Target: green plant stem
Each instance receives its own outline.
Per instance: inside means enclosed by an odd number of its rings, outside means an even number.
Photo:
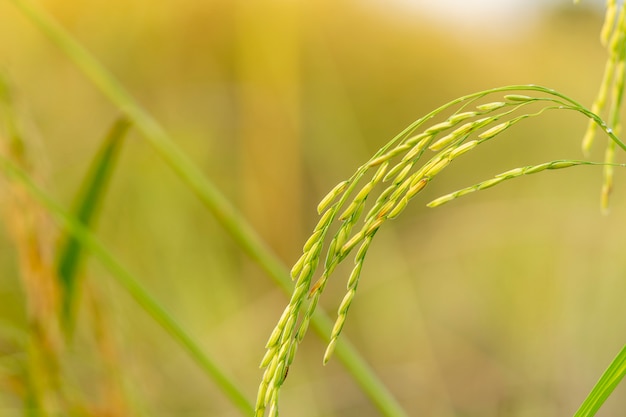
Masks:
[[[8,176],[13,177],[43,206],[56,218],[73,238],[80,242],[82,246],[89,249],[93,254],[110,272],[117,281],[138,303],[151,317],[163,327],[172,338],[176,340],[217,384],[234,404],[243,412],[249,416],[255,411],[253,406],[235,384],[225,374],[207,354],[203,352],[199,345],[155,299],[151,297],[148,293],[127,269],[117,261],[114,257],[104,246],[80,221],[66,213],[61,206],[56,203],[38,187],[31,180],[25,173],[14,164],[3,157],[0,157],[0,169],[5,172]]]
[[[574,416],[575,417],[593,417],[626,374],[626,344],[608,367]]]
[[[292,290],[292,283],[287,269],[282,263],[267,247],[252,228],[236,211],[227,199],[206,179],[204,175],[175,144],[159,123],[134,100],[111,74],[107,71],[53,19],[24,0],[9,0],[18,8],[55,44],[74,62],[97,87],[105,95],[127,116],[167,163],[194,192],[243,250],[289,295]],[[335,354],[384,416],[395,417],[407,416],[400,405],[377,377],[355,348],[344,337],[337,346]],[[320,312],[312,318],[312,325],[328,343],[333,323],[326,314]]]

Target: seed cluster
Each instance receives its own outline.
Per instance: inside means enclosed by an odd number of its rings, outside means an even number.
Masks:
[[[322,293],[334,269],[357,247],[354,264],[346,285],[346,293],[337,310],[337,316],[323,360],[326,364],[334,352],[356,293],[366,254],[377,231],[388,220],[397,217],[407,206],[409,202],[455,159],[484,142],[494,138],[520,121],[552,109],[574,110],[594,118],[596,123],[601,123],[598,118],[572,100],[551,90],[536,86],[516,86],[490,90],[459,98],[437,109],[416,122],[382,148],[348,180],[340,182],[321,201],[317,208],[321,218],[303,248],[303,253],[291,270],[292,278],[296,281],[293,294],[266,345],[267,351],[260,364],[265,370],[259,389],[256,406],[256,417],[262,417],[268,407],[270,416],[278,416],[278,397],[280,388],[294,359],[298,344],[303,340]],[[581,161],[554,161],[549,163],[512,170],[481,183],[444,196],[431,202],[429,206],[434,207],[466,194],[494,186],[505,180],[549,169],[557,169],[586,163]],[[319,278],[313,283],[312,279],[320,261],[328,232],[335,222],[339,222],[337,230],[328,243],[323,270]],[[386,185],[365,213],[368,200],[380,185]],[[483,102],[484,97],[497,93],[505,93],[499,101]],[[435,117],[441,117],[445,112],[452,113],[440,123],[428,123]],[[418,166],[418,162],[427,151],[435,152],[426,162]],[[526,107],[533,103],[541,107],[532,112]],[[535,97],[518,93],[543,93]]]

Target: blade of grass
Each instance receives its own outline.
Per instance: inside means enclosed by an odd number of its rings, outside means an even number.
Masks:
[[[619,383],[626,375],[626,344],[612,362],[598,381],[592,391],[584,401],[574,416],[575,417],[590,417],[594,416]]]
[[[107,135],[99,151],[92,162],[88,173],[83,182],[72,215],[87,228],[92,228],[99,208],[106,192],[108,181],[116,165],[117,158],[125,135],[131,123],[126,119],[121,117],[113,125]],[[56,263],[57,274],[61,290],[61,321],[67,336],[71,336],[74,321],[73,310],[77,293],[77,282],[79,269],[84,252],[80,241],[65,232],[61,238],[61,242]]]
[[[252,415],[254,408],[237,386],[200,347],[199,343],[194,340],[158,302],[148,294],[138,281],[124,266],[120,264],[96,237],[76,218],[68,214],[55,202],[33,183],[27,174],[6,158],[0,156],[0,170],[4,171],[6,175],[18,181],[32,196],[36,200],[51,213],[73,238],[80,242],[81,246],[89,250],[110,272],[117,281],[156,322],[160,324],[173,339],[181,345],[198,364],[215,382],[231,401],[236,406],[246,415]]]
[[[292,283],[287,269],[277,257],[269,250],[250,225],[239,215],[231,204],[177,146],[154,118],[142,108],[106,69],[54,20],[44,12],[32,6],[30,2],[22,0],[9,0],[25,15],[58,47],[80,68],[99,90],[124,112],[137,128],[152,145],[166,162],[192,190],[238,244],[275,282],[282,289],[289,295],[292,289]],[[385,416],[407,416],[401,407],[352,345],[348,344],[344,338],[337,346],[336,355],[367,395]],[[332,322],[327,315],[320,313],[312,317],[312,325],[327,343],[332,329]]]

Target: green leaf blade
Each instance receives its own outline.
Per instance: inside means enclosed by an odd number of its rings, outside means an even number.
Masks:
[[[574,416],[575,417],[590,417],[594,416],[624,377],[626,374],[626,344],[611,363],[582,404]]]
[[[80,188],[72,214],[84,227],[91,229],[97,218],[98,213],[106,194],[110,178],[117,164],[118,156],[125,136],[130,126],[130,122],[122,117],[113,124],[93,160]],[[77,291],[80,268],[84,255],[85,250],[80,241],[65,230],[61,237],[56,260],[56,270],[61,292],[61,322],[65,329],[66,335],[70,335],[75,322],[74,311],[74,305],[78,296]]]

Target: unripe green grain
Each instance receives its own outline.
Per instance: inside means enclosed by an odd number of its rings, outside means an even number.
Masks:
[[[472,126],[476,129],[479,129],[488,125],[498,119],[498,116],[493,116],[489,117],[486,117],[473,122],[474,126]]]
[[[406,207],[408,203],[408,199],[404,196],[397,204],[389,213],[387,217],[388,219],[392,219],[398,216]]]
[[[514,94],[509,94],[504,96],[505,99],[514,102],[525,102],[534,101],[537,99],[526,95]]]
[[[302,322],[297,332],[295,337],[298,343],[300,343],[303,339],[308,329],[309,324],[310,322],[310,318],[306,317],[305,317]]]
[[[371,181],[366,184],[359,192],[354,198],[355,203],[356,202],[360,202],[364,200],[369,195],[376,184],[375,182]]]
[[[534,166],[525,168],[525,174],[531,174],[540,172],[545,170],[548,169],[549,165],[549,163],[543,163],[545,164],[541,164]]]
[[[384,176],[389,165],[389,164],[388,160],[380,166],[374,175],[371,181],[371,183],[376,184],[381,181]]]
[[[398,184],[403,181],[410,171],[414,164],[410,163],[400,171],[393,181],[392,184]]]
[[[558,161],[551,163],[548,169],[559,169],[566,168],[578,165],[580,165],[581,164],[577,161]],[[609,166],[608,166],[606,167],[613,168]]]
[[[433,134],[427,134],[423,132],[410,138],[405,141],[405,144],[412,146],[422,141],[428,142],[432,135]]]
[[[321,214],[328,206],[337,196],[345,191],[349,184],[349,181],[343,181],[338,184],[322,199],[317,208],[318,214]]]
[[[328,254],[328,255],[325,262],[325,268],[328,269],[330,264],[334,261],[334,256],[336,252],[338,245],[337,246],[338,241],[338,237],[334,236],[329,245]]]
[[[448,120],[434,125],[425,130],[424,133],[428,135],[433,135],[445,130],[455,125]]]
[[[326,210],[318,222],[314,230],[316,231],[324,228],[328,226],[329,225],[336,210],[332,208],[327,210]]]
[[[346,312],[344,311],[345,312],[340,312],[340,313],[335,322],[332,331],[332,337],[336,339],[336,338],[340,333],[345,323],[346,316]]]
[[[426,163],[420,168],[419,172],[422,177],[426,177],[425,173],[427,172],[438,163],[441,161],[441,155],[439,154],[435,157],[434,157]]]
[[[347,242],[349,238],[350,232],[353,226],[353,224],[347,223],[345,223],[340,229],[337,235],[336,249],[337,253],[341,253],[341,249],[346,242]]]
[[[491,102],[485,104],[476,106],[477,109],[481,111],[492,111],[503,107],[507,105],[507,103],[503,102]]]
[[[467,123],[460,127],[444,137],[443,137],[431,145],[429,149],[433,151],[438,151],[442,149],[473,130],[478,125],[479,121]]]
[[[275,374],[275,373],[279,360],[279,355],[277,355],[273,357],[271,362],[269,366],[266,371],[266,377],[269,383],[269,380],[270,382]],[[270,389],[266,394],[271,395]],[[268,399],[266,396],[266,403],[268,402],[267,399]],[[270,384],[271,388],[272,384]]]
[[[437,161],[434,165],[424,172],[424,177],[433,177],[443,170],[443,169],[449,165],[451,159],[445,158],[444,159]]]
[[[413,165],[408,162],[403,160],[398,163],[392,168],[387,173],[383,178],[383,182],[387,182],[398,175],[402,170],[406,169],[407,166],[411,166]]]
[[[312,272],[313,266],[311,262],[306,262],[303,266],[298,277],[298,282],[302,281],[303,280],[307,280],[310,276]]]
[[[409,187],[412,181],[412,177],[409,177],[409,178],[405,180],[399,185],[398,184],[396,188],[389,198],[391,201],[395,201],[403,194],[404,194]]]
[[[507,121],[499,124],[478,135],[479,138],[484,139],[489,139],[495,136],[500,133],[506,129],[511,125],[511,121]]]
[[[305,261],[307,257],[308,253],[304,252],[296,262],[292,268],[290,272],[290,273],[292,280],[296,279],[299,275],[303,267]]]
[[[374,167],[379,165],[387,161],[393,157],[392,155],[388,154],[384,154],[374,159],[368,163],[368,167]]]
[[[384,222],[385,218],[375,218],[377,219],[373,219],[373,221],[366,226],[365,231],[365,235],[370,235],[374,233]]]
[[[378,201],[377,199],[377,201],[370,209],[365,217],[366,221],[368,221],[376,217],[377,214],[384,205],[385,205],[386,201]]]
[[[296,286],[296,287],[292,296],[292,299],[296,300],[300,300],[308,290],[308,283],[303,282],[301,285]],[[283,333],[288,333],[287,331],[287,327],[285,327],[285,332]],[[292,324],[294,324],[288,321],[287,323]],[[294,317],[292,316],[291,315],[290,320]]]
[[[337,343],[337,339],[336,338],[332,339],[331,339],[326,349],[323,359],[323,365],[327,364],[331,357],[335,349],[336,343]]]
[[[267,391],[267,384],[263,383],[261,383],[257,394],[256,407],[254,407],[258,410],[260,409],[264,411],[264,401],[265,395]],[[263,413],[259,414],[263,417]],[[257,416],[259,415],[258,412],[257,411]]]
[[[306,242],[303,247],[303,252],[309,252],[314,245],[314,244],[318,243],[324,231],[320,229],[315,231],[314,232],[309,238]]]
[[[275,356],[277,352],[277,348],[274,348],[266,350],[265,354],[260,363],[260,368],[265,368],[269,365],[271,361]],[[278,336],[279,338],[280,334],[279,332],[277,339],[276,337],[276,343],[278,340]],[[267,344],[266,347],[267,349]]]
[[[288,305],[283,311],[279,320],[276,327],[281,329],[281,331],[284,327],[288,319],[291,312],[291,311]]]
[[[386,201],[389,197],[395,190],[398,186],[391,184],[393,185],[388,186],[385,190],[383,190],[377,199],[377,202],[382,202]]]
[[[347,289],[349,290],[354,287],[355,287],[358,280],[359,279],[362,267],[362,262],[357,262],[352,270],[346,285]]]
[[[348,292],[345,295],[338,309],[339,314],[341,314],[345,315],[347,312],[354,297],[356,293],[356,292],[355,288],[350,288]]]
[[[296,354],[298,346],[298,343],[291,343],[290,349],[287,358],[287,366],[288,366],[292,364]]]
[[[429,142],[430,138],[431,137],[425,137],[427,138],[423,139],[414,146],[402,159],[403,162],[408,161],[418,156],[425,148]]]
[[[493,187],[494,186],[507,179],[503,177],[497,177],[485,181],[479,184],[477,190],[482,190]]]
[[[440,206],[456,198],[453,194],[448,194],[433,200],[427,204],[427,207],[432,208]]]
[[[419,192],[427,185],[429,180],[426,178],[421,178],[416,182],[417,181],[412,181],[410,186],[408,190],[407,191],[406,196],[409,200],[411,198]]]
[[[314,242],[306,253],[306,256],[305,265],[309,263],[310,263],[314,262],[322,247],[323,243],[324,242],[318,241],[320,240]]]
[[[524,168],[516,168],[496,175],[496,177],[512,177],[520,175],[523,175],[524,171]]]
[[[353,201],[339,217],[340,220],[344,221],[354,214],[362,204],[362,201]]]
[[[479,113],[473,111],[469,111],[469,112],[458,113],[448,118],[449,123],[455,123],[455,124],[461,121],[477,116]]]
[[[286,366],[287,366],[285,361],[281,361],[277,367],[276,372],[276,377],[277,381],[274,385],[279,386],[284,382],[286,371]]]
[[[340,253],[343,254],[347,253],[366,236],[364,231],[361,231],[356,234],[346,243],[341,247]]]
[[[465,153],[474,148],[478,145],[479,141],[473,140],[462,144],[462,145],[451,150],[451,151],[448,158],[453,159]]]
[[[433,151],[438,151],[457,140],[460,136],[456,135],[455,132],[453,132],[443,137],[434,143],[428,148]]]
[[[362,262],[364,259],[370,244],[373,238],[373,236],[367,236],[361,245],[355,256],[355,260],[358,262]]]
[[[283,327],[275,327],[267,341],[265,346],[267,350],[268,349],[276,345],[278,342],[283,331]]]

